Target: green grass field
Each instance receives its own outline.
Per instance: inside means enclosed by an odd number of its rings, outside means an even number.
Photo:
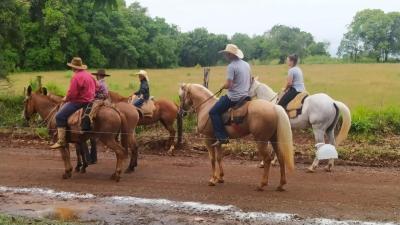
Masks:
[[[344,102],[352,108],[365,107],[371,109],[380,109],[389,106],[400,106],[400,64],[331,64],[329,65],[301,65],[305,76],[306,87],[310,93],[316,93],[321,92],[326,93],[336,99]],[[176,100],[178,85],[183,82],[190,83],[202,83],[203,75],[203,68],[178,68],[176,69],[154,69],[148,70],[150,78],[151,94],[158,98],[166,98]],[[12,83],[11,94],[22,94],[24,86],[37,76],[43,76],[43,85],[58,86],[65,92],[71,76],[71,71],[66,71],[38,72],[34,72],[13,74],[9,77]],[[136,77],[131,75],[137,70],[108,70],[107,72],[113,76],[107,78],[110,89],[118,92],[124,95],[129,95],[138,88],[138,81]],[[261,81],[266,83],[276,90],[280,90],[284,83],[287,70],[286,65],[271,65],[267,66],[252,66],[254,76],[259,76]],[[211,72],[210,89],[216,91],[223,82],[225,75],[225,67],[212,67]]]

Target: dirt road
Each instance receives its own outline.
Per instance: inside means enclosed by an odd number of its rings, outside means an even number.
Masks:
[[[225,183],[214,187],[207,186],[210,170],[209,163],[206,154],[191,157],[185,156],[168,157],[170,156],[141,155],[138,169],[132,174],[124,174],[120,183],[115,183],[109,179],[115,165],[115,157],[109,153],[100,153],[99,163],[89,167],[86,174],[74,174],[71,180],[62,180],[63,165],[58,151],[51,151],[45,146],[41,148],[34,144],[23,147],[0,141],[0,186],[7,187],[33,187],[50,188],[59,191],[66,191],[84,193],[91,193],[101,197],[117,196],[131,196],[143,198],[160,198],[178,201],[190,201],[222,205],[232,205],[245,211],[292,213],[301,217],[318,218],[328,218],[341,220],[384,221],[400,222],[400,169],[382,168],[336,167],[334,172],[326,173],[321,170],[314,174],[306,174],[303,165],[297,165],[297,170],[288,176],[287,192],[276,192],[275,189],[279,181],[279,171],[276,167],[272,169],[269,187],[263,192],[256,192],[255,188],[259,181],[262,170],[255,167],[257,162],[225,159]]]

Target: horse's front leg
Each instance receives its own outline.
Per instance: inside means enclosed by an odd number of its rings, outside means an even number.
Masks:
[[[277,143],[276,142],[272,144],[274,150],[276,154],[276,156],[279,162],[281,178],[280,176],[280,184],[277,188],[276,190],[279,191],[285,191],[284,186],[287,182],[286,179],[285,162],[281,151],[279,148]]]
[[[222,164],[223,154],[223,148],[221,146],[217,146],[219,147],[216,147],[216,153],[217,153],[216,155],[219,168],[219,176],[217,178],[217,182],[220,183],[224,183],[224,172]]]
[[[63,175],[62,176],[63,179],[68,179],[72,177],[72,167],[70,159],[70,155],[68,143],[67,146],[63,148],[60,148],[60,153],[61,151],[62,158],[64,162],[65,171]]]
[[[211,146],[213,142],[213,140],[206,139],[205,143],[208,150],[209,156],[211,162],[212,172],[211,177],[208,184],[210,186],[215,186],[217,182],[216,169],[216,162],[215,151],[214,147]]]

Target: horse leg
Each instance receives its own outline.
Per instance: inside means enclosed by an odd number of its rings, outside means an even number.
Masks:
[[[213,140],[207,139],[205,142],[206,146],[208,150],[209,156],[211,163],[212,170],[212,174],[208,184],[210,186],[215,186],[216,184],[217,177],[216,176],[216,166],[215,151],[214,147],[211,146],[213,142]]]
[[[220,183],[224,183],[224,178],[223,180],[224,174],[224,172],[222,164],[223,154],[223,148],[221,146],[217,146],[219,147],[216,147],[216,158],[218,163],[219,169],[219,176],[217,178],[217,182]]]
[[[161,122],[165,128],[166,129],[167,129],[169,133],[169,137],[167,142],[165,144],[164,148],[169,151],[167,153],[170,155],[174,155],[173,149],[174,151],[173,145],[175,137],[176,132],[173,126],[173,123],[166,123],[164,119],[160,119]]]
[[[116,155],[117,161],[116,165],[116,169],[114,173],[112,174],[111,179],[117,181],[115,182],[119,182],[121,177],[121,173],[124,159],[125,159],[127,155],[125,149],[120,145],[116,141],[114,136],[110,136],[110,137],[105,140],[104,139],[104,144],[111,149],[113,149]]]
[[[77,160],[77,164],[75,168],[75,172],[80,172],[80,169],[82,165],[81,149],[80,143],[76,143],[75,145]]]
[[[336,145],[334,133],[334,129],[327,131],[328,143],[335,146]],[[331,172],[334,166],[334,159],[329,159],[328,164],[325,168],[326,173],[327,172]]]
[[[67,146],[63,148],[60,148],[60,153],[61,151],[62,158],[64,162],[65,171],[63,175],[62,176],[63,179],[67,179],[71,178],[72,174],[72,167],[70,159],[70,154],[68,144],[67,145]]]
[[[325,143],[324,137],[325,131],[321,129],[314,126],[313,125],[313,130],[315,138],[316,143]],[[315,172],[315,168],[318,166],[319,162],[319,160],[315,157],[313,162],[311,166],[307,169],[307,173],[308,172],[312,173]]]
[[[80,173],[86,173],[86,169],[88,166],[87,157],[89,153],[87,152],[89,152],[88,148],[87,143],[86,141],[82,141],[80,144],[81,148],[79,149],[81,149],[80,153],[81,151],[82,161],[82,165],[80,171]]]
[[[134,172],[135,168],[137,165],[138,154],[138,150],[136,140],[136,138],[134,134],[130,136],[130,140],[128,141],[131,152],[131,156],[129,165],[127,169],[126,168],[125,173],[129,173]]]
[[[263,191],[265,186],[267,186],[268,185],[269,173],[271,161],[271,156],[269,152],[267,150],[268,143],[260,142],[257,143],[257,148],[259,153],[261,156],[264,163],[264,171],[260,185],[257,187],[257,191]]]
[[[272,143],[273,148],[276,154],[275,157],[278,159],[280,168],[280,175],[281,173],[280,181],[280,185],[278,186],[276,190],[278,191],[282,191],[286,190],[282,187],[287,183],[286,179],[285,164],[284,159],[277,144],[275,140],[274,143]]]

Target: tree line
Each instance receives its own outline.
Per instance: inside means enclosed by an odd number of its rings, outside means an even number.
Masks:
[[[134,68],[138,67],[151,68],[160,68],[197,65],[208,66],[216,65],[221,59],[218,50],[223,49],[228,42],[236,43],[244,50],[247,60],[256,59],[264,60],[271,59],[278,59],[282,62],[287,54],[295,52],[302,56],[313,55],[327,55],[327,44],[316,42],[311,34],[296,28],[278,25],[262,35],[251,37],[245,34],[236,34],[230,39],[227,35],[210,33],[204,28],[199,28],[189,32],[181,32],[177,26],[169,24],[162,18],[149,16],[146,9],[136,2],[126,7],[124,0],[89,0],[85,1],[75,0],[1,0],[0,6],[0,74],[4,74],[8,71],[25,70],[52,70],[65,68],[65,63],[76,55],[80,55],[91,68]],[[112,7],[104,6],[105,4],[116,5]]]
[[[0,0],[0,77],[10,72],[21,70],[52,70],[65,68],[65,63],[75,56],[81,56],[91,68],[135,68],[139,67],[148,68],[165,68],[181,66],[189,67],[197,65],[210,66],[218,64],[222,58],[217,52],[230,42],[237,44],[245,53],[246,60],[258,60],[267,62],[273,60],[283,63],[287,54],[296,53],[301,57],[314,56],[330,56],[327,50],[329,43],[316,41],[313,35],[298,28],[281,25],[276,25],[262,35],[250,35],[238,33],[229,38],[227,35],[210,33],[204,28],[199,28],[189,32],[181,32],[177,26],[167,23],[164,18],[157,17],[153,18],[148,15],[147,9],[136,2],[128,6],[121,0]],[[379,10],[365,10],[357,14],[344,37],[338,55],[356,60],[362,55],[386,60],[392,54],[398,54],[399,49],[400,21],[398,13],[386,14]],[[390,33],[390,38],[384,35]],[[391,24],[383,26],[378,24]]]
[[[355,15],[344,36],[338,49],[338,55],[344,58],[347,58],[353,61],[358,61],[362,58],[372,58],[379,62],[387,62],[391,56],[395,58],[400,57],[400,12],[395,12],[385,13],[384,11],[377,9],[368,9],[359,12]]]

